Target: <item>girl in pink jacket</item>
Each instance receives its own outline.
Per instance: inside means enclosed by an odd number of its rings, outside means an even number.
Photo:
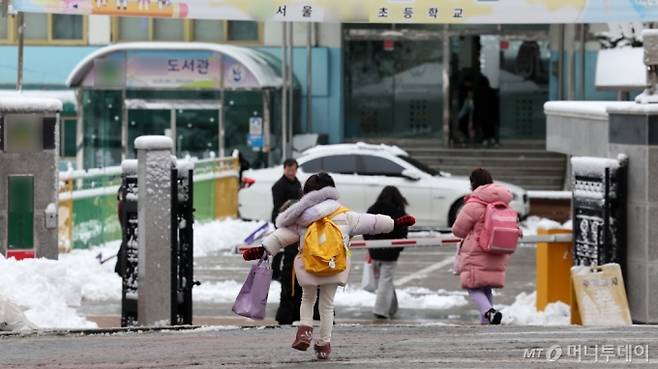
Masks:
[[[304,185],[302,199],[277,216],[276,223],[278,229],[263,240],[261,247],[246,250],[242,256],[247,260],[259,259],[266,250],[270,254],[275,254],[288,245],[299,242],[300,254],[295,258],[294,265],[295,274],[302,288],[302,301],[300,311],[300,322],[292,348],[304,351],[311,345],[313,329],[313,307],[319,290],[320,333],[314,347],[318,359],[327,360],[331,351],[330,343],[333,326],[334,310],[333,301],[338,286],[344,286],[347,282],[350,266],[350,259],[348,255],[346,269],[340,273],[328,276],[317,276],[306,271],[301,256],[304,245],[304,237],[307,227],[312,223],[335,212],[341,207],[333,179],[326,172],[310,176]],[[368,214],[347,211],[336,215],[331,219],[341,231],[344,245],[349,245],[349,239],[354,235],[387,233],[391,232],[395,225],[408,226],[415,224],[415,219],[408,215],[394,220],[388,216]]]
[[[458,253],[460,257],[458,268],[462,288],[467,289],[472,300],[480,311],[482,324],[500,324],[502,317],[502,313],[493,308],[492,288],[504,288],[506,270],[510,254],[494,254],[484,252],[479,245],[479,235],[484,226],[484,219],[486,208],[486,204],[499,201],[509,204],[512,199],[512,194],[506,187],[494,183],[491,174],[484,169],[479,168],[473,171],[470,176],[472,194],[466,197],[465,204],[452,227],[453,235],[464,239]]]

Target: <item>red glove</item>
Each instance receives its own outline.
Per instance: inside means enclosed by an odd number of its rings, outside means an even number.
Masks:
[[[414,225],[416,221],[415,217],[414,217],[410,215],[404,215],[394,220],[394,225],[397,226],[401,226],[406,227]]]
[[[263,255],[265,252],[265,248],[262,246],[258,246],[260,247],[255,247],[249,248],[244,251],[243,252],[243,259],[247,261],[260,259]]]

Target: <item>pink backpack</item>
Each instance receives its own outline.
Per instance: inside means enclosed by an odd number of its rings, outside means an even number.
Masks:
[[[475,197],[471,197],[468,201],[479,203],[486,206],[484,218],[484,226],[479,235],[479,244],[484,252],[496,254],[511,254],[515,252],[517,247],[518,241],[522,233],[518,225],[518,215],[516,211],[509,207],[509,205],[500,201],[491,203],[487,203]]]

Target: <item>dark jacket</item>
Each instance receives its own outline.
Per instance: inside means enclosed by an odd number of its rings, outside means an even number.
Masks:
[[[302,196],[302,189],[301,184],[297,178],[291,181],[284,175],[272,186],[273,207],[271,220],[274,224],[280,208],[287,200],[299,200]]]
[[[398,218],[406,214],[404,210],[396,207],[391,204],[381,202],[377,202],[369,208],[367,212],[373,214],[380,214],[387,215],[394,219]],[[399,255],[403,248],[382,248],[378,249],[369,249],[369,254],[374,260],[385,261],[397,261]],[[408,227],[401,227],[395,226],[392,232],[386,234],[370,235],[363,235],[364,239],[368,240],[385,239],[394,239],[407,238],[408,231]]]

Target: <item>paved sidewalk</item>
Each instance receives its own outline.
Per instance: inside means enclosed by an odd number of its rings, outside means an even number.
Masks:
[[[312,352],[298,352],[289,348],[295,328],[227,328],[212,327],[189,331],[104,334],[100,335],[28,336],[0,337],[0,368],[70,368],[74,369],[105,368],[305,368],[312,367],[335,368],[551,368],[658,368],[658,326],[637,326],[621,328],[487,326],[403,325],[340,325],[335,328],[331,362],[320,362],[315,360]]]

